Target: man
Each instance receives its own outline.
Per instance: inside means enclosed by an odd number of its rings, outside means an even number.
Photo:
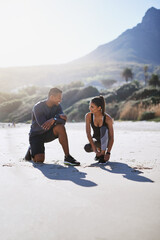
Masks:
[[[60,143],[62,146],[65,155],[64,159],[64,163],[68,165],[70,165],[77,166],[81,164],[77,161],[70,155],[69,150],[67,134],[64,126],[67,119],[66,114],[65,116],[63,112],[60,103],[62,99],[62,91],[57,88],[53,88],[49,90],[48,99],[37,103],[33,108],[32,113],[32,123],[30,132],[29,137],[30,147],[27,152],[25,158],[25,160],[31,160],[31,156],[32,154],[33,161],[37,163],[43,163],[45,158],[45,150],[44,143],[52,141],[58,138]]]

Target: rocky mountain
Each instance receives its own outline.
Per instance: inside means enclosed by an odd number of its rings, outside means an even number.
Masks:
[[[83,63],[86,62],[108,62],[112,61],[123,62],[134,62],[141,63],[156,64],[160,64],[160,10],[152,7],[146,13],[142,20],[143,21],[133,28],[127,30],[114,40],[106,44],[100,46],[95,50],[86,56],[78,60]]]
[[[148,71],[150,75],[154,72],[156,74],[160,74],[160,9],[156,9],[152,7],[146,13],[142,20],[143,21],[133,28],[127,30],[114,40],[99,47],[89,54],[81,58],[67,64],[43,66],[18,67],[8,68],[0,68],[0,91],[12,91],[29,85],[42,86],[53,86],[61,84],[67,84],[71,82],[82,81],[88,85],[92,85],[97,87],[101,80],[114,79],[118,82],[123,81],[122,75],[122,71],[127,67],[131,68],[134,74],[134,78],[140,81],[144,81],[144,72],[143,68],[146,63],[149,67]]]

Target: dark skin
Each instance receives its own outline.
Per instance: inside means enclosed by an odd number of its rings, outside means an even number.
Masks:
[[[97,149],[97,148],[92,138],[91,133],[91,113],[95,114],[94,115],[94,125],[100,127],[102,126],[103,122],[103,117],[101,109],[101,107],[97,107],[94,103],[90,102],[89,108],[90,110],[90,112],[86,114],[86,133],[89,141],[91,145],[93,150],[96,154],[98,156],[104,155],[104,160],[107,161],[110,159],[110,155],[104,152],[107,152],[105,151],[100,150],[102,149]],[[106,116],[106,122],[108,126],[109,141],[108,142],[107,151],[110,152],[112,148],[114,140],[113,122],[111,117],[109,115],[105,114]]]
[[[62,124],[57,124],[53,129],[53,131],[54,135],[58,137],[59,141],[62,146],[64,153],[66,156],[69,155],[69,151],[68,140],[66,130],[64,125]],[[49,96],[46,102],[47,106],[50,107],[55,106],[53,105],[58,105],[62,100],[62,95],[61,93],[57,93],[59,94]],[[49,130],[51,127],[55,122],[56,121],[52,118],[48,120],[41,126],[41,127],[46,130]],[[43,163],[45,159],[45,154],[36,154],[33,159],[34,162],[39,163]],[[67,116],[62,114],[60,117],[65,120],[67,120]]]

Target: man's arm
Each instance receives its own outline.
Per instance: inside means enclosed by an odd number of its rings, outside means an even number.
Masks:
[[[49,130],[51,126],[55,123],[55,120],[52,118],[48,120],[46,119],[45,112],[44,114],[42,107],[41,109],[40,105],[36,105],[35,107],[34,105],[33,112],[34,116],[36,121],[39,126],[40,127],[44,130]]]
[[[59,105],[55,116],[54,115],[54,119],[56,123],[57,124],[65,124],[67,119],[67,117],[63,112],[61,105]]]

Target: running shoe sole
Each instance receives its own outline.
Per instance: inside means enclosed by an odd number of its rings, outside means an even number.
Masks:
[[[65,166],[66,165],[75,166],[79,166],[81,164],[79,163],[73,163],[66,161],[64,161]]]
[[[108,162],[101,163],[103,162],[98,162],[98,164],[104,165]]]

